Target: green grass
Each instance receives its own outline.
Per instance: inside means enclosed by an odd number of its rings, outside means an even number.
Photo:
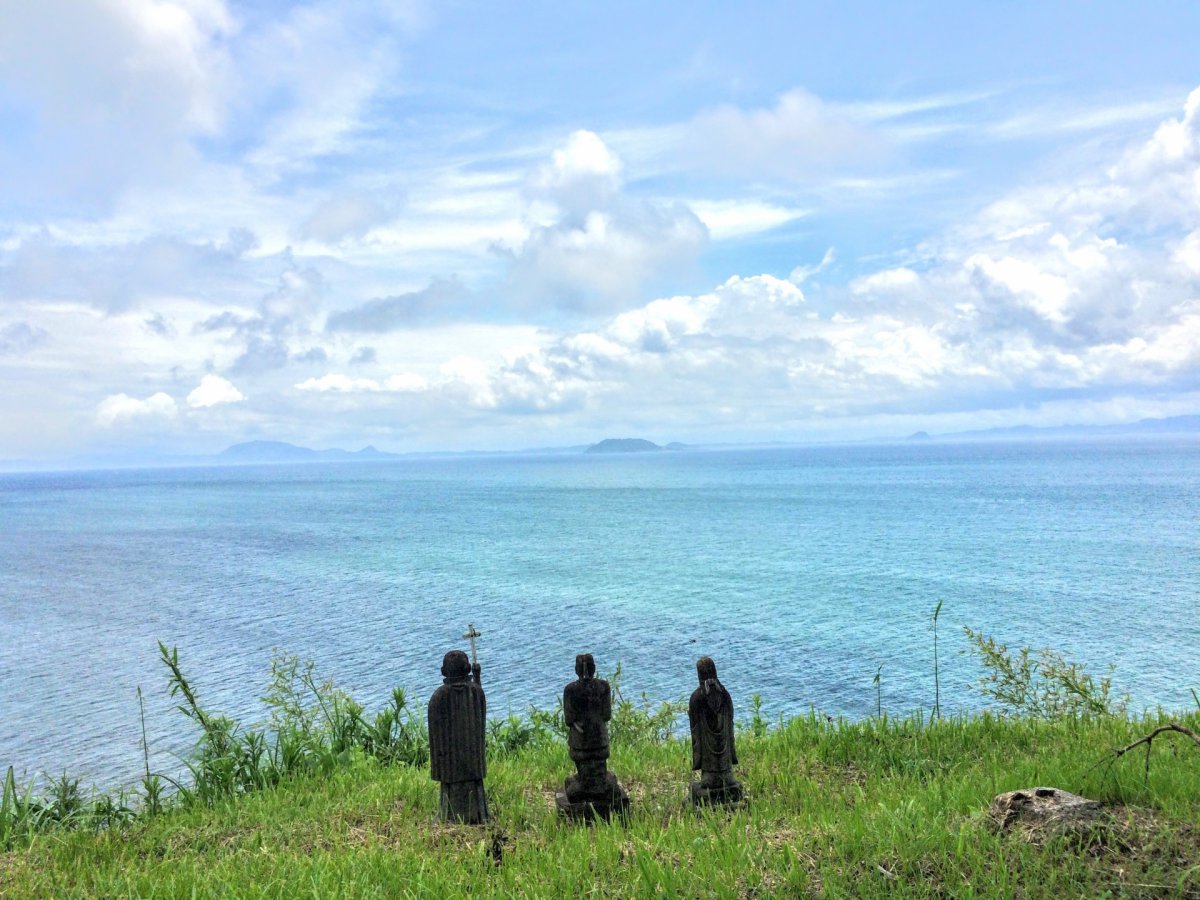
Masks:
[[[202,803],[178,804],[114,827],[34,830],[0,857],[0,896],[164,897],[629,896],[840,896],[1200,897],[1200,750],[1172,736],[1155,741],[1147,780],[1140,751],[1109,765],[1113,749],[1139,738],[1166,718],[1080,717],[1054,721],[989,716],[829,723],[818,717],[796,718],[764,735],[741,735],[739,774],[751,799],[746,809],[698,814],[685,804],[690,753],[687,741],[649,737],[614,745],[610,765],[630,791],[634,811],[627,825],[574,826],[557,820],[552,794],[572,768],[562,743],[543,739],[491,760],[487,785],[497,822],[487,829],[434,824],[438,792],[425,767],[383,762],[356,750],[334,771],[291,774],[272,787]],[[1000,791],[1049,784],[1106,802],[1114,825],[1087,835],[1041,841],[996,832],[986,815],[989,800]],[[1177,719],[1194,730],[1200,729],[1200,714]]]

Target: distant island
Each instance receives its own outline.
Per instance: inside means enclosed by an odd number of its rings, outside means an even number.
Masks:
[[[588,447],[584,452],[591,454],[632,453],[662,451],[664,448],[648,440],[635,438],[608,438]]]
[[[400,458],[396,454],[379,451],[371,445],[355,452],[338,449],[316,450],[280,441],[258,440],[232,445],[217,455],[217,459],[224,463],[245,464],[302,462],[335,461],[362,461]]]

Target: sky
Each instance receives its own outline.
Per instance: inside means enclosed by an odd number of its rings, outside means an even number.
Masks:
[[[1100,424],[1200,412],[1200,3],[1189,2],[768,3],[546,3],[221,0],[0,0],[0,459],[53,460],[88,454],[209,453],[246,439],[403,451],[531,448],[630,436],[692,443],[840,440],[1016,425]]]

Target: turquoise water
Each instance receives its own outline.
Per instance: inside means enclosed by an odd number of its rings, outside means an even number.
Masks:
[[[561,455],[454,458],[356,464],[0,475],[0,764],[34,773],[67,771],[106,784],[133,780],[141,767],[136,687],[143,686],[155,766],[171,770],[194,737],[167,697],[155,642],[175,645],[206,705],[237,716],[259,715],[273,647],[307,657],[371,708],[382,705],[394,683],[408,688],[420,711],[439,678],[437,666],[470,622],[484,632],[479,651],[492,713],[556,703],[578,652],[592,652],[605,673],[621,661],[625,691],[672,699],[691,692],[696,657],[712,654],[741,712],[756,691],[772,713],[872,714],[876,706],[872,677],[882,662],[883,705],[894,713],[929,708],[933,701],[931,612],[939,598],[943,706],[952,709],[981,707],[961,626],[980,628],[1014,645],[1052,646],[1097,667],[1116,665],[1116,683],[1140,705],[1189,706],[1200,679],[1200,440],[1160,439],[1079,443],[923,444],[686,452],[627,456]]]

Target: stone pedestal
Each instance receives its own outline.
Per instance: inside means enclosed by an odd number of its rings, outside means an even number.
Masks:
[[[600,778],[589,778],[585,781],[576,776],[566,778],[565,789],[556,793],[556,803],[559,814],[564,818],[574,821],[590,822],[600,819],[608,821],[615,815],[621,822],[627,818],[630,808],[629,796],[613,773],[603,771]]]
[[[694,806],[708,806],[712,805],[737,806],[744,802],[744,793],[741,785],[731,774],[723,775],[716,773],[704,773],[701,781],[690,783],[690,797]]]

